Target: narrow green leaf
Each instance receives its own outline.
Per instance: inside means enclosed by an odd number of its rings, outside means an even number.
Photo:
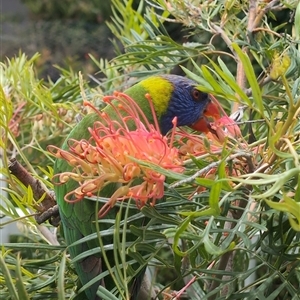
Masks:
[[[182,256],[178,255],[177,254],[175,251],[174,256],[174,267],[178,274],[180,274],[182,267],[182,260],[183,262]]]
[[[156,219],[164,224],[172,224],[177,225],[181,222],[180,221],[171,216],[163,215],[159,214],[159,212],[155,209],[153,207],[145,206],[142,209],[143,214],[147,217],[151,218]]]
[[[139,227],[137,227],[133,225],[131,225],[130,228],[130,230],[134,235],[142,237],[146,240],[163,239],[165,238],[165,235],[159,232],[151,230],[146,230]]]
[[[254,176],[259,179],[244,179],[242,178],[249,177],[250,174],[244,175],[242,175],[238,178],[234,177],[230,178],[234,181],[243,183],[248,185],[259,186],[264,185],[273,184],[271,188],[270,188],[265,192],[261,194],[257,195],[253,194],[252,197],[255,198],[267,198],[272,196],[280,190],[286,183],[289,180],[294,176],[298,175],[300,171],[300,170],[299,166],[298,168],[294,168],[281,173],[282,174],[277,174],[271,175],[267,174],[257,173]]]
[[[215,93],[223,95],[224,93],[220,85],[211,74],[208,70],[208,69],[204,64],[201,68],[203,73],[203,76],[207,82],[211,85],[214,90]]]
[[[16,263],[16,279],[15,277],[16,282],[16,286],[18,293],[19,299],[25,300],[28,299],[28,300],[30,299],[28,293],[27,295],[26,289],[24,285],[21,268],[21,262],[20,255],[18,255]]]
[[[120,229],[123,229],[119,227],[121,216],[121,212],[119,211],[116,215],[116,224],[114,232],[113,241],[114,249],[113,247],[113,252],[115,265],[115,269],[114,273],[115,277],[113,279],[116,286],[120,293],[121,294],[127,294],[128,290],[128,287],[124,285],[124,277],[123,268],[121,268],[121,264],[123,264],[123,260],[121,251],[122,249],[122,244],[120,240],[120,234],[121,236]],[[110,273],[112,272],[110,269]]]
[[[209,200],[209,204],[211,208],[214,212],[213,216],[217,216],[220,214],[220,210],[219,203],[221,191],[222,186],[222,182],[218,181],[212,186],[212,188],[210,192]]]
[[[66,248],[65,246],[55,245],[51,245],[39,243],[24,243],[20,244],[14,243],[5,243],[1,245],[5,248],[21,250],[27,249],[31,250],[34,249],[49,250],[49,251],[62,250]]]
[[[214,244],[210,239],[210,233],[212,225],[214,221],[214,217],[210,217],[209,221],[205,228],[203,237],[203,241],[205,249],[210,255],[214,255],[218,256],[223,254],[226,252],[233,250],[235,246],[235,242],[231,242],[229,246],[225,249],[222,249],[222,247],[219,247]]]
[[[298,178],[297,182],[298,181],[295,194],[295,202],[296,200],[299,204],[300,202],[300,177],[298,174]]]
[[[217,256],[221,255],[224,251],[220,248],[218,247],[209,240],[209,236],[207,235],[205,235],[203,239],[203,244],[204,242],[205,249],[207,252],[208,253],[212,255],[217,255]]]
[[[246,76],[252,91],[253,98],[255,105],[254,107],[259,111],[262,116],[264,113],[264,107],[262,99],[262,95],[261,90],[258,84],[252,63],[249,58],[241,49],[238,45],[233,43],[232,46],[234,50],[235,50],[239,57],[242,62],[245,73]]]
[[[58,276],[57,284],[58,296],[58,300],[62,300],[66,299],[65,290],[65,285],[64,287],[65,279],[65,270],[66,258],[66,254],[64,251],[60,262]]]
[[[215,70],[218,74],[230,87],[241,99],[243,101],[248,105],[251,107],[252,106],[252,102],[249,98],[236,82],[236,81],[233,76],[228,69],[229,74],[226,73],[228,72],[224,72],[214,61],[210,60],[209,60]],[[223,68],[225,68],[225,64],[223,62]],[[218,60],[221,61],[221,60],[222,59]],[[227,96],[229,95],[224,95]]]
[[[230,78],[234,83],[235,79],[233,75],[227,67],[226,65],[220,57],[218,57],[218,60],[217,58],[220,67],[224,73],[222,74],[227,76],[226,77],[226,78]],[[221,75],[221,73],[217,71],[219,71],[219,69],[215,63],[213,63],[213,65],[215,69],[218,73],[220,75]],[[221,77],[225,79],[225,76],[223,76]]]
[[[213,186],[215,184],[215,180],[210,179],[206,178],[199,178],[201,177],[197,178],[196,177],[195,182],[201,186],[209,188]]]
[[[11,299],[19,299],[17,291],[15,287],[15,283],[13,281],[12,277],[11,277],[9,269],[8,269],[4,259],[4,257],[2,254],[4,252],[3,246],[2,248],[2,253],[1,252],[0,259],[0,268],[2,272],[5,281],[6,287],[7,287],[10,294]]]
[[[100,298],[100,299],[105,300],[118,300],[120,299],[116,297],[109,291],[102,286],[101,285],[98,287],[97,296],[101,297]]]
[[[201,210],[195,211],[180,211],[180,215],[184,216],[188,216],[192,218],[195,218],[207,216],[209,217],[212,216],[216,216],[218,215],[214,209],[210,207],[209,208]]]
[[[200,90],[207,92],[212,92],[213,90],[213,89],[209,83],[202,77],[197,75],[189,70],[183,66],[181,66],[181,68],[185,73],[188,77],[200,84],[200,85],[205,88]],[[195,69],[196,72],[203,76],[202,71],[202,70],[197,64],[192,61],[194,65]]]
[[[300,2],[298,2],[298,4],[296,8],[295,15],[295,25],[294,27],[296,39],[298,42],[299,44],[300,36]],[[300,46],[298,43],[298,50],[300,50]]]
[[[272,208],[278,211],[289,213],[289,219],[290,223],[294,230],[299,231],[300,231],[300,204],[291,198],[286,195],[283,195],[283,200],[280,202],[276,202],[268,200],[264,201]]]
[[[187,251],[183,252],[179,250],[180,248],[179,243],[181,236],[185,230],[186,230],[189,225],[191,221],[191,218],[189,217],[187,217],[177,229],[177,230],[174,237],[173,248],[174,252],[179,256],[183,256],[182,257],[187,255]]]
[[[168,170],[156,164],[150,162],[146,162],[142,160],[134,158],[135,157],[129,156],[128,156],[131,160],[137,163],[142,166],[147,167],[169,178],[177,179],[178,180],[182,180],[188,178],[188,176],[184,175],[184,174]]]
[[[201,235],[188,231],[183,231],[181,234],[181,238],[183,239],[192,241],[195,240],[197,241],[201,239]],[[165,230],[164,231],[164,235],[168,238],[174,238],[177,232],[177,228],[169,228]]]

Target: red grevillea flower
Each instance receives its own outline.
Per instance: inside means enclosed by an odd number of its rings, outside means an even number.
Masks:
[[[68,140],[69,150],[63,150],[51,145],[48,149],[58,158],[66,160],[74,169],[70,172],[66,172],[56,175],[59,179],[59,184],[65,184],[70,178],[78,182],[77,188],[65,195],[65,201],[73,203],[81,200],[85,197],[101,195],[101,190],[110,183],[119,183],[118,187],[108,201],[99,212],[99,217],[104,216],[117,201],[131,198],[135,200],[137,207],[141,208],[150,200],[152,205],[164,195],[164,186],[165,176],[143,164],[151,163],[175,172],[183,172],[182,160],[180,159],[179,152],[172,144],[173,135],[175,131],[175,125],[170,138],[161,135],[151,99],[147,94],[148,101],[151,107],[155,125],[151,125],[142,111],[132,98],[122,93],[116,93],[112,96],[104,97],[104,101],[113,108],[119,120],[112,119],[105,111],[99,111],[89,102],[84,103],[99,114],[99,120],[94,123],[93,128],[89,128],[89,138],[85,140]],[[145,162],[140,165],[137,160]]]

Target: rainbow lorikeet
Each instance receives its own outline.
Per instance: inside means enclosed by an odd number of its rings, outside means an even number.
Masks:
[[[207,117],[218,117],[218,109],[206,93],[201,92],[194,81],[181,76],[173,75],[163,75],[159,76],[154,76],[144,80],[127,89],[124,93],[134,99],[144,113],[150,123],[154,122],[149,103],[144,95],[148,94],[151,97],[159,125],[162,134],[166,135],[173,126],[172,120],[177,116],[177,126],[188,126],[199,131],[213,131],[210,127]],[[74,203],[69,203],[64,200],[65,195],[78,187],[78,183],[74,180],[70,180],[63,184],[55,185],[55,192],[58,205],[65,239],[70,255],[72,259],[89,250],[95,249],[99,249],[99,241],[96,236],[92,239],[78,243],[72,247],[72,244],[81,239],[96,232],[96,222],[98,222],[98,217],[96,209],[96,202],[88,199]],[[108,275],[90,285],[87,284],[101,273],[106,271],[107,267],[102,257],[101,250],[98,250],[80,259],[74,259],[74,265],[79,278],[82,285],[88,285],[84,288],[85,294],[83,298],[91,300],[100,299],[97,295],[97,290],[100,285],[108,290],[114,289],[115,284],[112,278]],[[93,113],[85,116],[73,129],[62,146],[62,149],[67,150],[69,146],[68,140],[75,140],[88,139],[89,135],[88,127],[92,128],[95,121],[100,119],[99,114]],[[128,283],[130,294],[130,299],[138,299],[138,295],[144,273],[143,270],[138,276]],[[73,167],[68,164],[65,160],[57,158],[54,169],[55,174],[71,171]],[[113,192],[114,185],[98,192],[100,196],[110,198]],[[103,110],[112,118],[119,118],[119,115],[108,105]],[[111,210],[105,218],[116,219],[116,210]],[[99,222],[100,231],[110,228],[111,224],[105,224]],[[113,255],[109,256],[109,250],[108,257],[112,266],[114,266],[114,260]],[[112,237],[106,243],[113,244]],[[103,237],[104,244],[107,237]],[[98,209],[102,206],[99,203]]]

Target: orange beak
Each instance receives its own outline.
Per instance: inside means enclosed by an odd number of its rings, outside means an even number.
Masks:
[[[210,101],[207,105],[204,111],[203,116],[200,117],[195,123],[190,126],[191,128],[204,133],[213,132],[211,133],[216,134],[215,130],[211,127],[209,119],[217,120],[221,118],[219,108],[216,104]]]

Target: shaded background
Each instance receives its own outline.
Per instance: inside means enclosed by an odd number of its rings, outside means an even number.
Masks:
[[[47,78],[48,76],[53,80],[58,79],[59,73],[53,65],[57,65],[67,68],[70,66],[75,71],[83,70],[85,72],[92,73],[97,70],[89,58],[88,53],[92,54],[97,58],[112,58],[114,55],[114,49],[110,40],[112,36],[109,30],[105,24],[105,19],[109,17],[110,13],[110,1],[73,1],[67,0],[63,1],[55,0],[51,1],[45,0],[1,0],[1,26],[0,49],[0,58],[2,62],[6,56],[10,58],[17,54],[20,50],[30,56],[39,51],[41,55],[37,65],[40,78]]]

